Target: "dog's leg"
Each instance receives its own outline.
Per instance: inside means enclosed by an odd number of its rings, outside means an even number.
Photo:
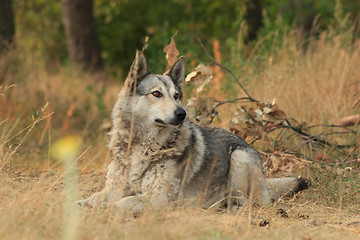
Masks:
[[[120,210],[123,213],[141,213],[145,208],[147,204],[146,198],[141,196],[130,196],[123,198],[117,202],[113,202],[109,204],[109,207],[113,207]]]
[[[271,199],[268,187],[261,165],[259,157],[255,154],[251,152],[242,150],[236,150],[231,154],[231,158],[229,174],[229,180],[228,187],[230,191],[230,194],[236,204],[241,205],[245,204],[248,198],[258,203],[263,205],[267,205],[271,203]]]
[[[106,186],[102,191],[92,194],[89,198],[82,200],[77,201],[75,202],[81,206],[96,207],[105,207],[109,204],[120,201],[124,195],[124,191],[121,189],[116,189],[113,187]]]
[[[77,201],[75,202],[81,206],[98,207],[105,207],[107,202],[108,194],[107,192],[102,191],[100,192],[95,193],[88,198],[83,200],[82,200]]]
[[[120,201],[125,195],[124,190],[126,183],[124,178],[123,169],[113,160],[108,166],[108,171],[107,173],[105,186],[103,190],[99,192],[95,193],[86,199],[77,201],[76,203],[82,206],[99,207],[105,207],[108,203]]]
[[[157,195],[156,197],[147,197],[140,195],[134,195],[136,196],[131,196],[125,197],[118,201],[110,203],[108,207],[113,207],[120,210],[123,213],[141,213],[146,209],[157,209],[168,206],[169,204],[168,200],[165,196],[161,196]]]

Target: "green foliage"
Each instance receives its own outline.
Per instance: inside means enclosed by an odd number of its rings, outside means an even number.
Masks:
[[[262,0],[262,8],[266,13],[267,17],[264,24],[265,25],[272,23],[278,23],[279,16],[283,20],[284,26],[290,26],[295,23],[297,27],[300,27],[307,31],[311,30],[315,18],[318,18],[317,23],[321,30],[324,30],[335,23],[333,22],[342,15],[343,18],[349,12],[353,20],[359,13],[360,4],[358,1],[340,0],[316,0],[318,1],[310,0],[295,1],[283,0]],[[267,26],[263,29],[267,29]]]
[[[144,44],[144,40],[146,36],[150,37],[149,43],[150,47],[147,53],[153,71],[163,71],[164,69],[154,69],[165,66],[165,55],[162,51],[165,45],[169,43],[170,37],[178,31],[192,32],[209,46],[215,38],[223,41],[235,35],[239,28],[241,21],[242,4],[234,0],[224,2],[205,0],[197,1],[193,0],[189,1],[182,0],[172,1],[156,0],[152,1],[136,0],[132,1],[116,0],[111,1],[95,0],[95,15],[97,19],[99,34],[103,49],[103,56],[108,65],[119,65],[126,68],[132,63],[128,60],[133,58],[136,49],[141,49]],[[191,54],[193,57],[201,53],[200,49],[193,53],[194,43],[188,35],[181,33],[181,37],[176,39],[181,54]]]
[[[65,60],[67,56],[66,45],[66,40],[61,15],[61,5],[60,1],[56,1],[36,0],[32,1],[22,0],[15,0],[14,3],[16,26],[16,38],[18,47],[22,50],[24,55],[31,55],[30,60],[35,62],[38,64],[49,64],[49,62],[61,62]]]
[[[306,45],[308,37],[317,37],[330,29],[329,33],[342,35],[344,42],[350,43],[354,37],[355,16],[357,16],[358,12],[350,11],[352,7],[360,9],[360,5],[343,0],[320,0],[316,1],[312,0],[296,1],[282,0],[278,1],[272,0],[261,0],[263,22],[263,26],[259,31],[255,43],[262,42],[257,51],[261,59],[264,56],[266,60],[273,55],[278,49],[285,44]]]

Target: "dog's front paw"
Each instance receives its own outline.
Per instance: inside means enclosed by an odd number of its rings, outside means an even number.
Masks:
[[[102,192],[99,192],[92,195],[88,198],[83,200],[79,200],[75,202],[77,204],[83,207],[105,207],[107,202],[107,194],[106,194]]]
[[[116,202],[114,202],[108,205],[110,206],[120,210],[122,212],[126,214],[130,213],[131,214],[135,214],[142,213],[147,205],[146,204],[146,200],[144,197],[138,196],[130,196],[123,198]]]

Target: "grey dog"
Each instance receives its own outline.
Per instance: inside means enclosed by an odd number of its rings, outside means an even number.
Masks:
[[[78,202],[82,205],[97,206],[111,205],[118,207],[125,212],[140,211],[147,207],[160,207],[178,205],[200,206],[204,208],[224,206],[242,205],[248,202],[267,205],[280,198],[283,194],[300,191],[308,187],[307,181],[301,178],[293,177],[266,179],[259,155],[256,150],[239,137],[223,129],[212,127],[202,127],[189,120],[185,109],[181,102],[182,96],[181,87],[185,72],[185,58],[181,56],[166,74],[153,74],[149,71],[145,56],[142,52],[138,51],[123,88],[120,92],[112,113],[113,126],[110,135],[111,139],[109,145],[111,153],[111,160],[108,166],[106,185],[102,191],[94,194],[87,199]]]

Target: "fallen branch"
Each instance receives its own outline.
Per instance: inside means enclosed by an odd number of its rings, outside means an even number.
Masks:
[[[217,108],[222,105],[229,103],[240,103],[253,102],[253,101],[251,98],[247,97],[242,97],[244,98],[239,98],[231,100],[225,101],[220,101],[213,98],[211,99],[213,102],[217,102],[217,104],[210,109],[206,115],[207,116],[211,116],[209,115],[217,109],[215,108]]]
[[[323,146],[326,146],[334,148],[346,148],[353,147],[357,144],[355,142],[351,144],[348,144],[344,145],[331,143],[327,140],[319,136],[323,134],[321,133],[317,135],[312,135],[308,133],[306,133],[303,129],[305,128],[300,125],[296,127],[291,125],[290,121],[287,119],[285,120],[286,124],[280,125],[269,130],[267,134],[279,129],[290,129],[301,136],[303,138],[308,141],[311,140],[309,141],[315,142]],[[335,126],[338,127],[342,127],[340,126]],[[325,126],[327,125],[323,125],[321,126]],[[332,125],[328,125],[329,127]]]

